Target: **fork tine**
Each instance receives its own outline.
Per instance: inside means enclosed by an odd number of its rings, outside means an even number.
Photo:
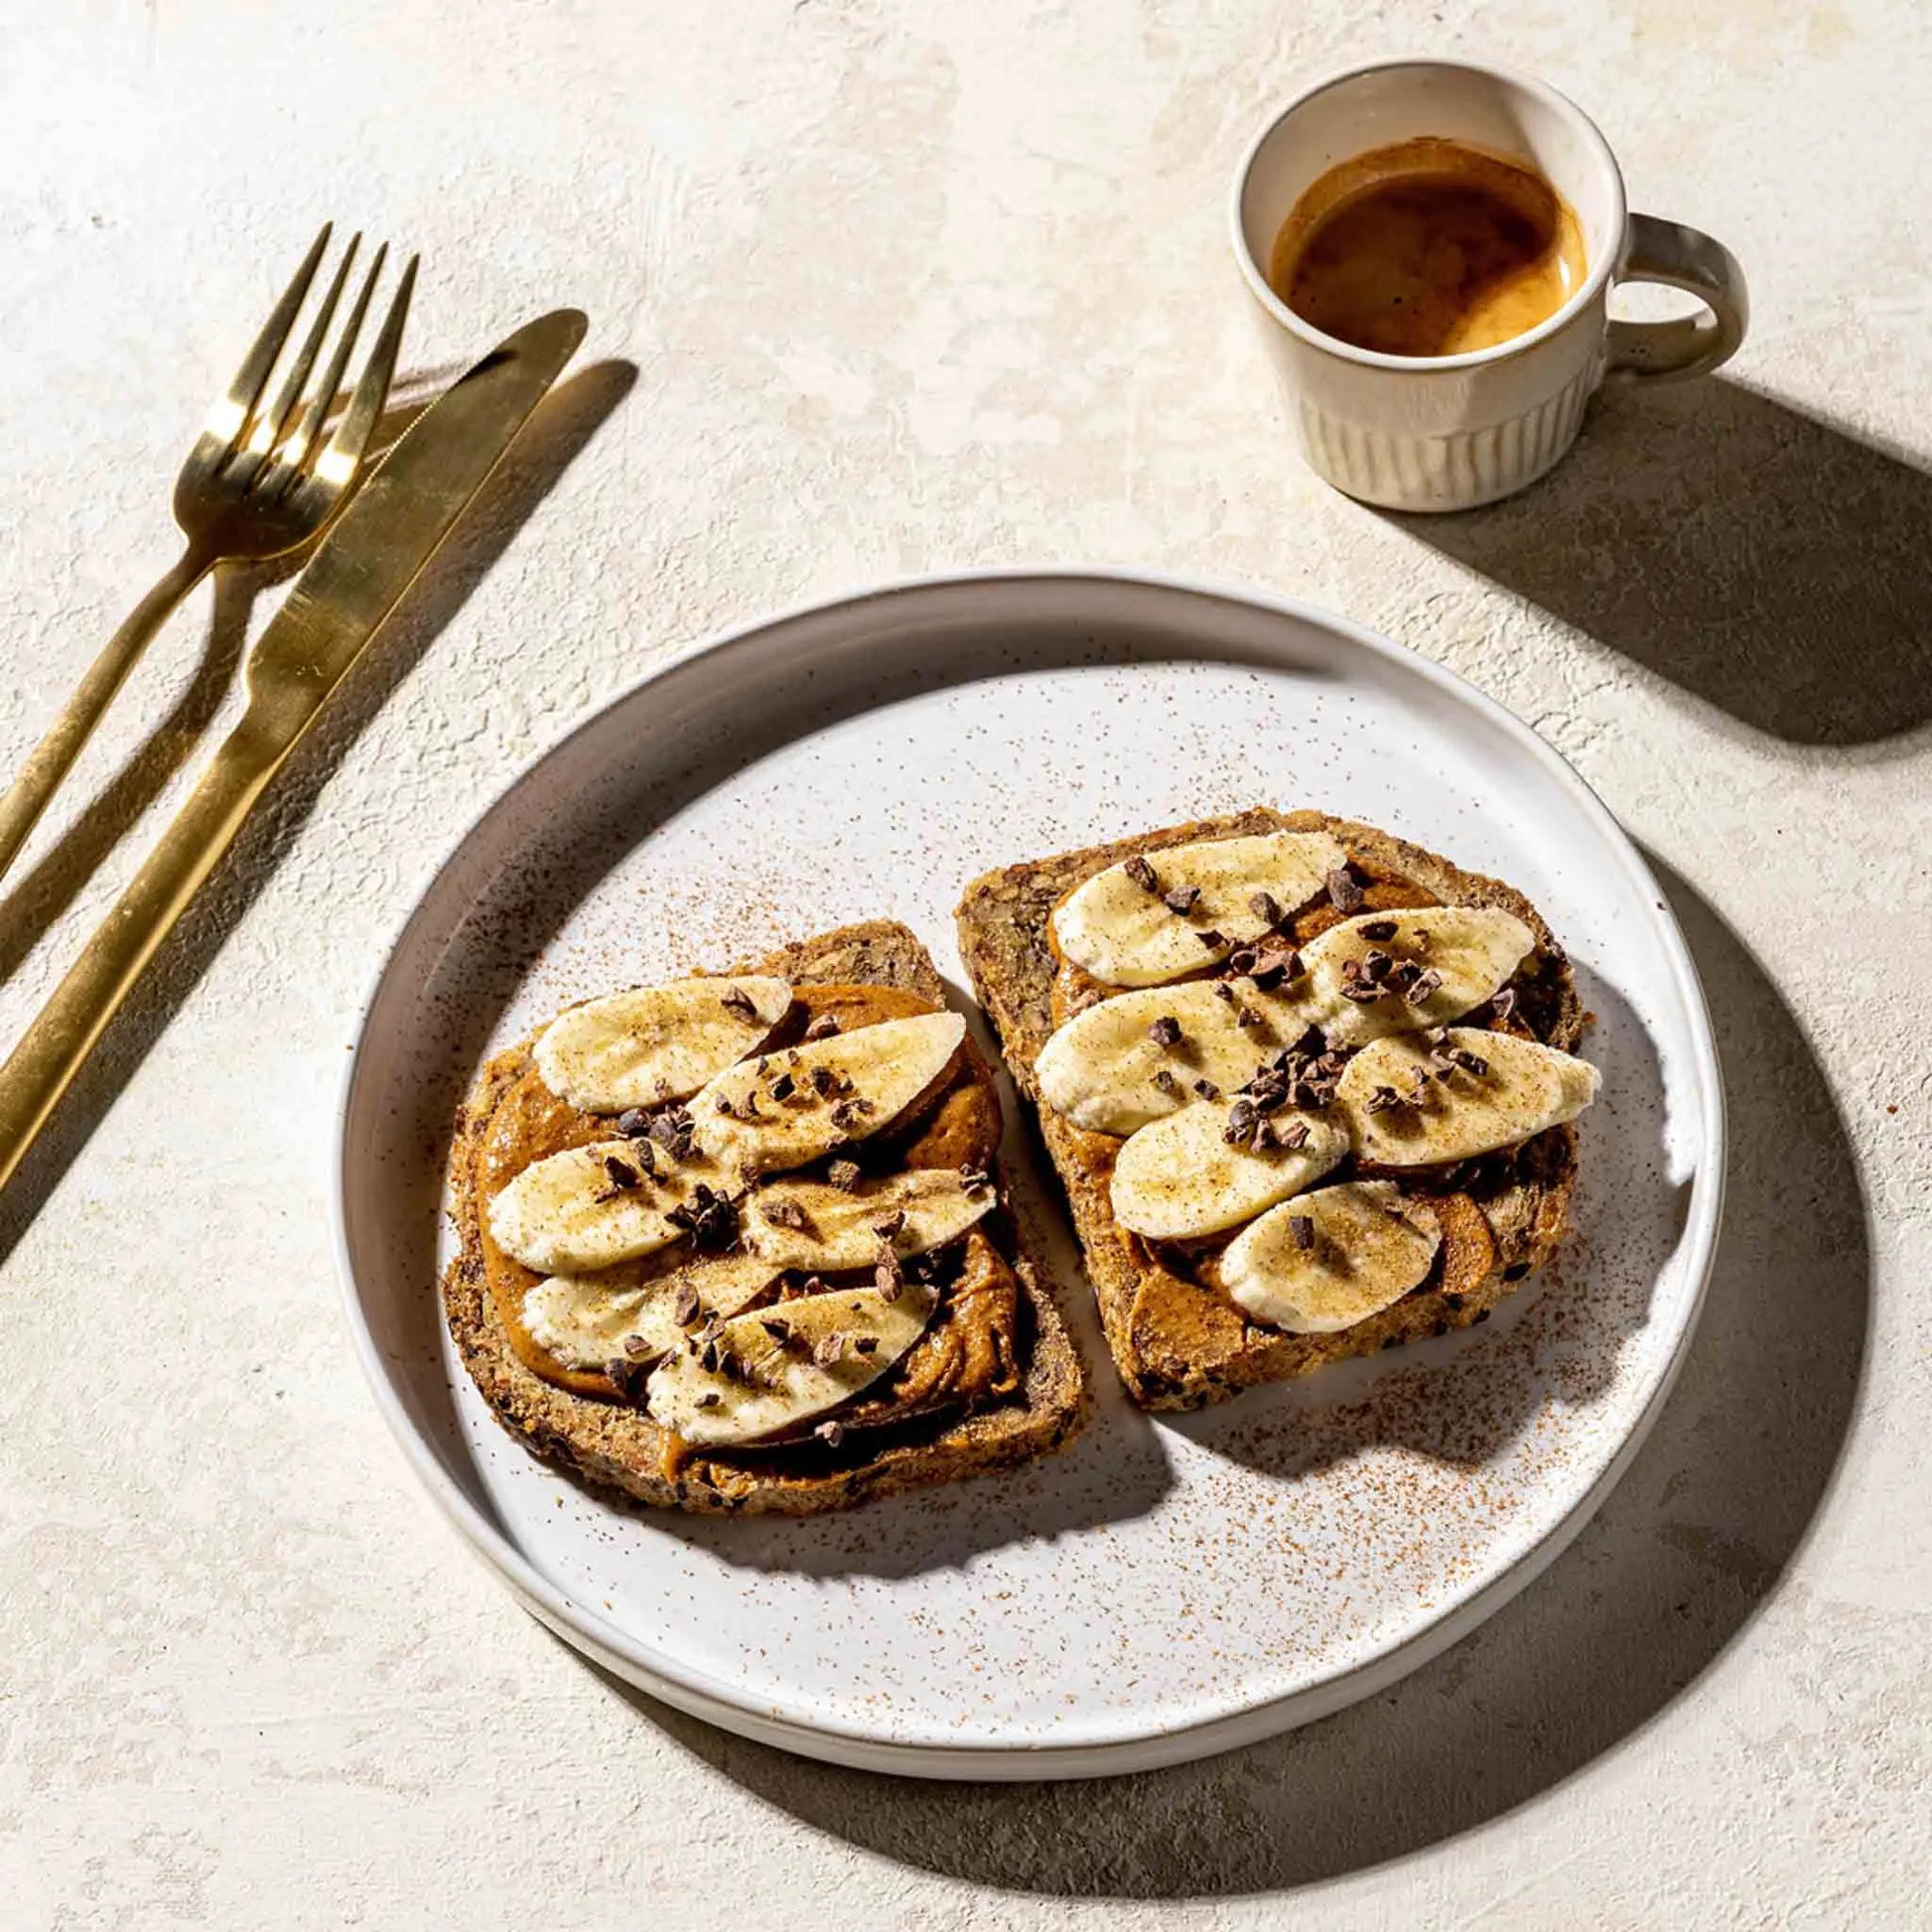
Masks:
[[[420,258],[413,254],[405,266],[396,294],[348,405],[330,442],[316,465],[316,479],[330,487],[339,487],[352,477],[383,410],[393,376]]]
[[[380,244],[360,287],[342,336],[321,380],[284,443],[278,457],[287,472],[275,486],[276,495],[288,493],[305,478],[322,446],[321,432],[339,390],[386,259],[387,243]]]
[[[334,224],[326,221],[295,277],[273,311],[207,425],[210,433],[222,439],[231,453],[244,437],[273,368],[309,291],[332,234]]]
[[[359,232],[351,236],[347,248],[310,330],[269,410],[259,416],[247,446],[247,453],[257,459],[257,472],[270,461],[283,430],[302,395],[309,374],[324,342],[361,240]]]

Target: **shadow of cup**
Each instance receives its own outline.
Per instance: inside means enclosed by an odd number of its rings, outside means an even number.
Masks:
[[[1924,617],[1926,558],[1932,554],[1932,474],[1846,431],[1723,377],[1668,388],[1604,389],[1573,453],[1533,488],[1483,509],[1443,516],[1391,515],[1407,531],[1752,730],[1798,746],[1851,749],[1899,737],[1932,721],[1932,635]]]
[[[1284,1737],[1198,1764],[1091,1785],[1014,1787],[908,1782],[822,1765],[729,1736],[597,1673],[610,1688],[716,1770],[793,1817],[874,1853],[974,1883],[1052,1895],[1169,1898],[1258,1893],[1317,1883],[1433,1846],[1513,1810],[1578,1773],[1666,1709],[1747,1626],[1799,1550],[1832,1480],[1857,1396],[1869,1317],[1870,1254],[1860,1175],[1839,1108],[1798,1025],[1753,957],[1695,891],[1652,859],[1695,954],[1717,1024],[1732,1137],[1726,1219],[1701,1324],[1676,1391],[1646,1445],[1598,1515],[1546,1574],[1465,1641],[1385,1694]]]

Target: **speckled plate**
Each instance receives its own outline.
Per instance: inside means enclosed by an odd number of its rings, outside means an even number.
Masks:
[[[370,996],[344,1098],[337,1205],[350,1319],[378,1401],[430,1492],[531,1610],[583,1652],[669,1703],[744,1733],[823,1758],[921,1775],[1022,1778],[1136,1770],[1212,1752],[1311,1720],[1378,1690],[1469,1630],[1553,1558],[1616,1479],[1662,1403],[1693,1327],[1720,1217],[1724,1134],[1714,1045],[1694,968],[1664,900],[1628,840],[1568,765],[1518,722],[1438,666],[1333,618],[1281,602],[1122,575],[989,574],[897,587],[738,631],[620,696],[522,773],[461,841],[402,929]],[[871,915],[907,921],[959,985],[951,911],[967,879],[1013,860],[1261,801],[1319,807],[1379,824],[1524,889],[1572,951],[1596,1026],[1586,1048],[1604,1070],[1603,1097],[1585,1122],[1577,1237],[1563,1259],[1485,1325],[1176,1420],[1141,1417],[1119,1394],[1069,1243],[1016,1122],[1007,1137],[1029,1220],[1048,1238],[1102,1397],[1073,1449],[1015,1472],[803,1522],[703,1520],[621,1508],[540,1465],[500,1430],[455,1361],[439,1316],[441,1168],[450,1113],[482,1059],[568,1001]]]

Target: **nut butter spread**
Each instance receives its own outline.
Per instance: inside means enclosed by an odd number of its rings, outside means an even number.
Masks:
[[[907,1269],[939,1290],[940,1304],[924,1333],[893,1368],[835,1413],[842,1430],[885,1429],[938,1413],[959,1413],[1010,1393],[1019,1386],[1021,1284],[984,1223],[947,1247],[909,1263]],[[873,1176],[919,1169],[991,1170],[999,1140],[1002,1114],[990,1070],[968,1040],[926,1095],[882,1133],[842,1150],[839,1158]],[[480,1199],[486,1203],[534,1163],[565,1151],[613,1139],[613,1121],[575,1109],[549,1089],[531,1065],[504,1090],[479,1139],[475,1178]],[[515,1353],[535,1374],[560,1388],[613,1401],[623,1399],[609,1374],[562,1363],[532,1336],[523,1316],[526,1296],[543,1278],[502,1251],[481,1215],[485,1278],[494,1309]],[[832,1022],[843,1032],[936,1011],[929,1003],[901,989],[873,985],[802,985],[770,1044],[781,1049]],[[608,1270],[597,1279],[615,1288],[633,1287],[674,1272],[692,1260],[689,1243]],[[776,1280],[769,1298],[779,1304],[803,1292],[805,1279],[793,1272]],[[765,1454],[780,1446],[774,1439],[754,1446]]]

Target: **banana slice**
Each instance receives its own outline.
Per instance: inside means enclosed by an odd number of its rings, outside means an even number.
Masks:
[[[1234,1090],[1307,1030],[1310,1015],[1296,995],[1299,980],[1280,992],[1262,993],[1248,979],[1228,982],[1199,981],[1123,993],[1084,1010],[1055,1031],[1040,1049],[1035,1068],[1045,1104],[1088,1131],[1126,1136],[1202,1098],[1200,1080],[1232,1100]],[[1178,1036],[1163,1044],[1167,1020],[1174,1023]]]
[[[748,1179],[759,1173],[801,1166],[846,1143],[865,1139],[893,1123],[942,1072],[965,1036],[964,1020],[944,1012],[879,1023],[745,1061],[716,1076],[689,1102],[697,1143],[714,1161]]]
[[[600,1271],[662,1249],[689,1231],[687,1222],[672,1218],[673,1212],[696,1202],[700,1185],[722,1192],[731,1186],[731,1175],[701,1158],[672,1167],[662,1154],[654,1155],[655,1173],[645,1172],[643,1148],[620,1138],[564,1151],[531,1164],[487,1203],[490,1234],[504,1253],[540,1274],[561,1275]]]
[[[1462,1016],[1495,994],[1534,947],[1534,933],[1520,918],[1498,907],[1440,906],[1397,912],[1369,912],[1336,924],[1302,950],[1307,979],[1304,996],[1312,1006],[1314,1018],[1332,1044],[1355,1045],[1392,1034],[1438,1027]]]
[[[1107,985],[1143,987],[1172,981],[1226,958],[1237,945],[1254,939],[1320,891],[1329,873],[1346,865],[1344,849],[1326,833],[1274,833],[1166,848],[1107,868],[1079,886],[1052,913],[1053,932],[1063,955]]]
[[[1236,1226],[1307,1187],[1340,1161],[1350,1145],[1345,1123],[1331,1115],[1285,1110],[1265,1117],[1267,1140],[1261,1148],[1232,1145],[1225,1138],[1231,1110],[1225,1105],[1197,1104],[1136,1132],[1121,1151],[1113,1171],[1111,1196],[1115,1217],[1127,1229],[1155,1239],[1190,1239]],[[1300,1139],[1298,1146],[1282,1146],[1281,1141]]]
[[[1255,1319],[1292,1333],[1326,1333],[1349,1327],[1401,1299],[1427,1278],[1442,1241],[1440,1229],[1402,1211],[1403,1196],[1391,1182],[1346,1182],[1286,1201],[1255,1221],[1230,1243],[1220,1261],[1220,1281],[1233,1301]]]
[[[641,1284],[609,1275],[555,1276],[536,1283],[525,1295],[522,1310],[523,1324],[538,1345],[565,1367],[583,1370],[599,1369],[618,1356],[642,1362],[669,1353],[698,1323],[736,1313],[774,1280],[782,1270],[757,1258],[732,1256],[701,1260]]]
[[[1414,1035],[1393,1035],[1368,1044],[1350,1060],[1337,1085],[1337,1101],[1348,1121],[1356,1150],[1364,1161],[1394,1168],[1465,1160],[1522,1142],[1538,1132],[1574,1119],[1593,1102],[1600,1078],[1595,1066],[1535,1041],[1475,1029],[1448,1029],[1437,1045]]]
[[[793,994],[786,982],[768,977],[745,976],[691,980],[626,991],[571,1009],[553,1021],[536,1040],[532,1054],[543,1083],[574,1107],[603,1115],[686,1098],[759,1045],[787,1011]]]
[[[671,1354],[651,1375],[646,1406],[652,1418],[691,1445],[724,1448],[787,1433],[847,1401],[897,1362],[924,1332],[938,1301],[931,1289],[908,1283],[891,1301],[878,1289],[840,1291],[798,1299],[729,1320],[713,1332],[712,1345]]]
[[[852,1192],[821,1182],[782,1179],[759,1188],[745,1204],[742,1234],[746,1247],[771,1267],[828,1273],[874,1267],[887,1248],[904,1260],[960,1238],[993,1207],[998,1196],[989,1180],[969,1185],[957,1171],[914,1169]]]

